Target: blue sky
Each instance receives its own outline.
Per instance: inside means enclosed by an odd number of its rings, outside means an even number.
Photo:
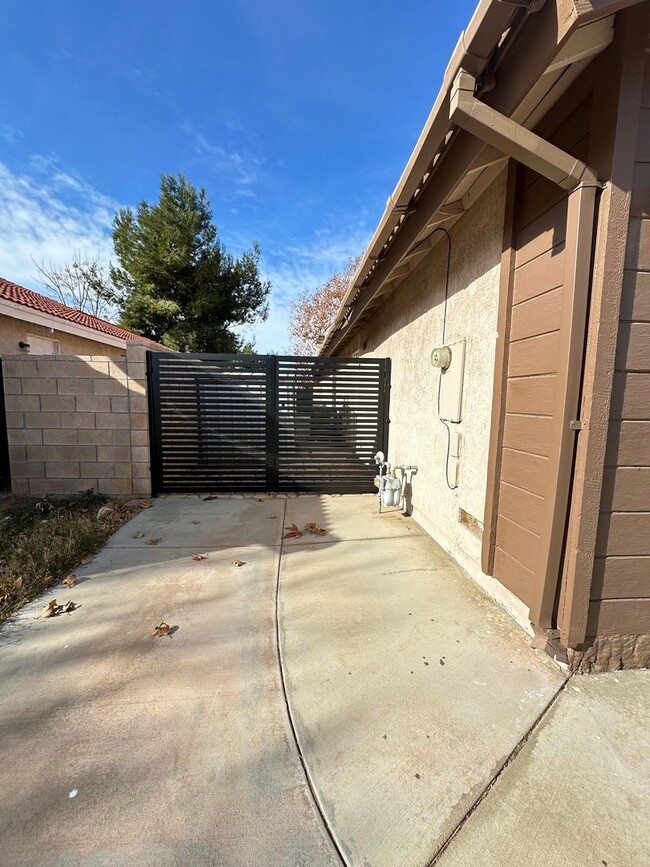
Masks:
[[[117,207],[157,198],[160,173],[184,172],[197,186],[206,186],[222,241],[236,254],[258,239],[262,249],[264,273],[272,280],[271,315],[254,333],[258,352],[289,350],[287,323],[292,298],[303,288],[314,289],[366,246],[433,103],[454,44],[473,12],[474,2],[341,2],[337,0],[232,0],[228,2],[145,0],[96,3],[36,1],[3,6],[3,86],[0,91],[0,276],[40,290],[31,258],[56,265],[69,261],[74,251],[111,259],[111,221]]]

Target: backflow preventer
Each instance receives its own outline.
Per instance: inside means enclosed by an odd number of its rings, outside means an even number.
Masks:
[[[405,489],[406,485],[418,471],[418,466],[408,465],[391,466],[386,460],[384,453],[380,451],[375,454],[374,460],[378,468],[378,475],[374,478],[374,483],[378,490],[377,497],[378,510],[380,514],[383,508],[398,508],[402,509],[405,505]],[[395,474],[400,472],[400,478]]]

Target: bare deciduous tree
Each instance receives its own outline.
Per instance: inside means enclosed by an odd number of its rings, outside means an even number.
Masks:
[[[314,291],[305,290],[297,298],[292,309],[289,328],[293,352],[299,355],[315,355],[324,335],[334,320],[341,302],[359,264],[361,255],[350,260],[345,270],[334,274],[321,286]]]
[[[103,265],[97,257],[87,258],[76,252],[70,263],[56,268],[51,263],[48,268],[43,261],[40,265],[32,259],[40,277],[40,281],[49,292],[63,304],[101,318],[110,320],[116,315],[118,297],[109,275],[107,267]]]

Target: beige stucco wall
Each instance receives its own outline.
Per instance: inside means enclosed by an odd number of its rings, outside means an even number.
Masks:
[[[481,541],[459,522],[460,507],[483,523],[484,515],[496,337],[500,270],[505,206],[506,175],[505,171],[451,230],[452,244],[446,343],[465,337],[466,353],[461,423],[450,426],[461,435],[457,490],[449,490],[445,476],[447,433],[437,414],[438,371],[430,365],[430,351],[441,343],[442,335],[447,246],[444,238],[338,353],[391,357],[392,361],[390,409],[389,459],[392,464],[415,464],[419,468],[412,485],[413,517],[483,586],[525,624],[527,613],[520,602],[493,579],[484,575],[480,567]]]
[[[125,355],[125,348],[110,345],[83,337],[70,334],[55,328],[53,332],[44,326],[23,321],[0,313],[0,356],[20,354],[19,341],[29,342],[28,334],[59,341],[60,346],[59,350],[61,355],[104,355],[113,357]]]
[[[107,356],[10,356],[3,358],[4,385],[13,492],[20,495],[41,496],[52,494],[70,494],[91,489],[112,496],[150,495],[151,489],[146,363],[146,351],[143,346],[129,343],[126,359]]]

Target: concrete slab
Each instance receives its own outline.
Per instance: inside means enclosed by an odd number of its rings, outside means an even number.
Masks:
[[[530,641],[496,605],[472,585],[447,554],[425,534],[402,532],[392,538],[395,516],[374,517],[372,500],[348,498],[327,503],[327,517],[332,533],[327,543],[286,547],[281,566],[280,601],[282,646],[289,697],[301,747],[325,813],[350,865],[425,865],[449,836],[565,681],[563,675],[545,655],[530,648]],[[336,541],[332,537],[360,535],[368,528],[368,536],[362,541]]]
[[[518,755],[506,769],[437,862],[443,867],[521,867],[608,865],[612,867],[639,867],[650,863],[650,833],[647,826],[650,809],[650,671],[630,672],[573,678]]]
[[[280,543],[284,501],[267,498],[217,499],[209,500],[195,495],[162,497],[155,500],[155,510],[148,509],[139,514],[137,529],[145,534],[146,539],[133,539],[132,523],[127,524],[117,532],[108,543],[109,547],[124,547],[143,548],[147,537],[161,537],[160,547],[186,546],[199,548],[211,545],[217,547],[242,546],[253,544],[275,546]]]
[[[240,522],[259,516],[253,527],[235,526],[230,518],[213,522],[211,536],[188,548],[185,521],[223,512],[196,500],[160,501],[131,521],[89,567],[79,571],[81,584],[51,593],[61,600],[71,598],[81,606],[71,614],[46,621],[37,618],[45,599],[26,607],[17,619],[0,630],[0,809],[1,863],[15,865],[157,865],[202,864],[237,865],[331,865],[340,863],[310,795],[290,729],[278,670],[274,629],[274,599],[279,550],[264,544],[228,548],[231,539],[273,538],[262,504],[235,505]],[[165,537],[166,547],[135,547],[129,540],[134,531]],[[171,638],[151,638],[152,627],[163,619],[175,628]],[[212,551],[207,561],[192,561],[196,548]],[[241,568],[231,564],[236,558],[247,562]]]
[[[327,536],[323,537],[306,534],[302,537],[285,540],[285,552],[291,551],[295,547],[305,545],[329,543],[339,541],[378,539],[387,537],[418,536],[424,535],[424,531],[411,519],[404,516],[399,509],[378,514],[376,506],[376,495],[366,495],[337,497],[331,496],[291,499],[287,500],[287,509],[284,524],[289,527],[294,522],[302,531],[307,522],[314,522],[327,531]]]

